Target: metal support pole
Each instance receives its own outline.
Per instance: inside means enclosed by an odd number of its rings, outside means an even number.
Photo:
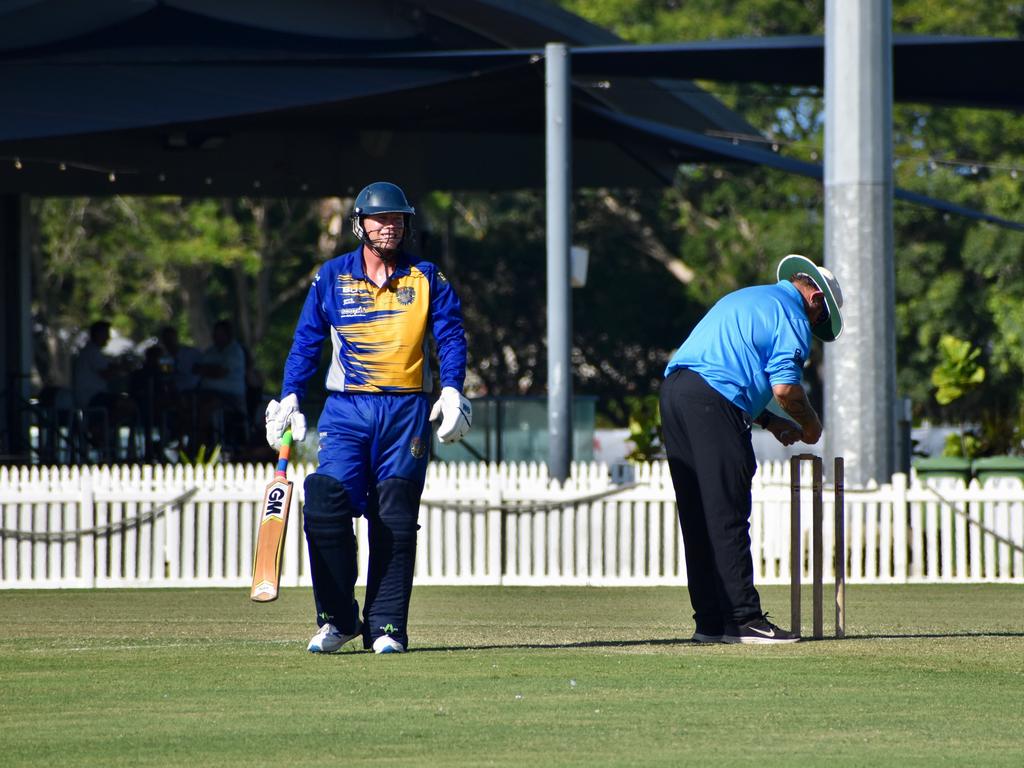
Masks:
[[[844,456],[851,462],[850,481],[861,486],[872,480],[888,483],[895,468],[895,425],[896,367],[894,306],[895,300],[892,210],[893,190],[892,153],[892,89],[891,0],[825,0],[825,264],[838,276],[844,297],[844,336],[828,346],[825,353],[825,454]]]
[[[547,299],[549,471],[551,478],[563,481],[568,478],[572,453],[571,288],[570,282],[571,210],[571,137],[570,54],[566,44],[550,43],[545,46],[546,125]]]

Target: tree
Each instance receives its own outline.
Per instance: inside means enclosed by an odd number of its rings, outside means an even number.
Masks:
[[[138,341],[154,336],[164,324],[175,324],[184,340],[207,347],[213,323],[220,317],[231,317],[240,340],[252,350],[257,363],[269,371],[279,370],[296,312],[295,301],[302,301],[313,267],[322,248],[333,249],[333,240],[320,230],[331,209],[331,202],[191,199],[172,197],[114,197],[34,200],[32,204],[34,270],[33,312],[41,338],[37,350],[39,374],[51,383],[68,384],[68,363],[80,330],[99,317],[110,320],[120,334]]]
[[[941,419],[942,409],[931,397],[931,372],[940,361],[939,340],[945,333],[978,342],[988,377],[971,401],[975,416],[994,433],[1013,434],[1024,405],[1024,267],[1022,234],[903,203],[895,204],[895,236],[898,387],[913,400],[916,418]],[[664,199],[679,213],[680,257],[694,272],[689,294],[696,302],[712,300],[730,288],[769,277],[772,263],[791,249],[813,256],[821,255],[822,187],[766,169],[683,168],[681,181]],[[1016,115],[998,111],[901,104],[894,108],[895,182],[902,187],[1019,221],[1024,220],[1021,190],[1024,125]],[[565,0],[561,4],[637,43],[785,34],[822,34],[823,3],[764,0],[689,0]],[[704,87],[742,115],[788,155],[815,162],[822,158],[823,102],[817,89],[701,82]],[[1018,36],[1024,31],[1024,5],[994,0],[968,4],[913,0],[893,2],[894,33]]]

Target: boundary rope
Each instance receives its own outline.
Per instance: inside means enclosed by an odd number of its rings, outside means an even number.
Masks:
[[[956,504],[942,496],[934,487],[925,482],[921,486],[929,491],[943,504],[947,506],[957,515],[961,516],[970,524],[978,528],[982,532],[991,536],[999,542],[1007,545],[1015,551],[1024,553],[1024,548],[1021,544],[1010,539],[991,529],[986,527],[979,521],[971,517],[969,513],[959,508]]]
[[[579,497],[548,501],[523,501],[505,502],[497,506],[486,503],[470,503],[429,501],[421,500],[420,506],[428,508],[437,508],[457,511],[478,512],[485,512],[495,510],[515,513],[549,511],[553,509],[590,503],[602,500],[637,487],[642,484],[634,482],[620,485],[608,490]]]
[[[179,506],[190,500],[198,491],[198,487],[194,487],[171,500],[136,517],[92,527],[92,528],[58,532],[23,531],[14,529],[0,529],[0,537],[24,541],[55,543],[69,541],[88,535],[102,535],[115,530],[126,531],[156,519],[172,506]]]

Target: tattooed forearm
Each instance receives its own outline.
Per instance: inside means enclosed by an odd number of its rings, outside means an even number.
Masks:
[[[782,393],[776,392],[776,398],[785,412],[791,416],[800,423],[804,422],[813,410],[802,387],[797,386],[793,387],[789,387],[787,392]]]
[[[820,436],[821,430],[821,424],[817,414],[811,405],[802,386],[795,384],[793,385],[777,385],[773,387],[774,396],[784,411],[802,427],[804,433],[803,442],[815,443]]]

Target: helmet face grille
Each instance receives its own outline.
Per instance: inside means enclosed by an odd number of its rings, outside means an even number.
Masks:
[[[396,185],[389,182],[375,182],[364,187],[356,197],[351,218],[353,234],[363,243],[372,246],[367,239],[362,222],[362,217],[388,213],[402,213],[404,221],[404,235],[399,245],[407,240],[412,232],[412,218],[415,214],[415,209],[409,203],[402,189]]]

